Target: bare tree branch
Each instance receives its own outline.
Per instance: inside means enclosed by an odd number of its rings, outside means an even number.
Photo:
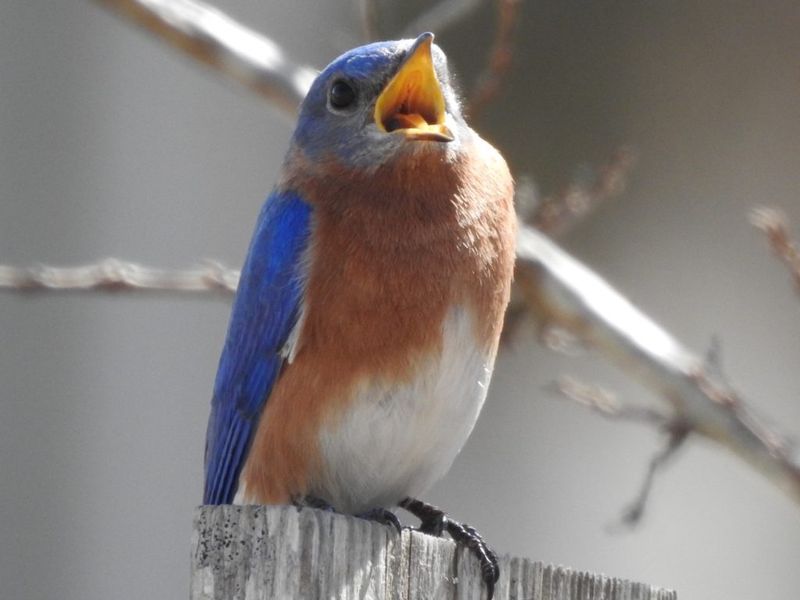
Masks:
[[[555,383],[557,392],[569,399],[611,420],[622,420],[654,426],[668,434],[666,445],[651,458],[643,481],[635,499],[624,510],[619,522],[611,525],[611,529],[634,527],[639,524],[644,513],[656,475],[684,443],[692,429],[676,416],[671,416],[660,411],[643,406],[621,404],[614,394],[598,386],[586,384],[571,377],[562,377]]]
[[[24,269],[0,264],[0,289],[12,290],[22,292],[49,291],[62,291],[79,292],[94,291],[203,292],[222,293],[227,296],[235,292],[240,273],[210,261],[204,266],[186,270],[173,270],[155,269],[110,258],[94,264],[75,267],[61,268],[42,266]]]
[[[691,431],[727,447],[772,481],[796,502],[800,504],[800,457],[787,438],[769,428],[757,418],[734,391],[707,368],[703,359],[692,354],[597,275],[559,248],[538,231],[524,226],[519,232],[517,254],[517,281],[532,315],[541,328],[556,326],[567,329],[656,392],[674,412],[674,419]]]
[[[630,172],[635,163],[636,157],[634,150],[627,145],[617,149],[607,163],[597,168],[590,183],[579,181],[570,183],[560,192],[542,199],[537,205],[528,222],[539,230],[554,236],[562,235],[594,211],[599,205],[620,194],[625,190]]]
[[[784,213],[775,208],[763,206],[755,209],[751,212],[750,219],[751,223],[766,235],[774,254],[784,262],[795,282],[796,287],[800,292],[800,250],[788,231],[788,220]]]
[[[641,522],[655,479],[657,472],[661,470],[683,445],[692,429],[679,421],[675,421],[673,426],[669,431],[667,442],[663,448],[650,460],[643,482],[635,500],[624,510],[621,519],[621,525],[632,528]]]
[[[496,0],[498,14],[495,35],[488,57],[487,64],[482,73],[479,74],[468,104],[468,113],[474,117],[478,117],[481,112],[498,94],[510,68],[513,56],[513,35],[517,24],[521,0]]]
[[[622,404],[612,392],[595,385],[591,385],[568,376],[561,376],[555,383],[555,388],[558,393],[571,400],[607,418],[614,420],[625,420],[647,424],[662,428],[668,426],[674,418],[657,410],[641,406]]]
[[[316,75],[315,69],[293,63],[276,43],[237,22],[218,10],[195,0],[93,0],[141,27],[195,59],[234,79],[263,96],[271,103],[293,118],[300,102],[304,97]]]
[[[524,174],[517,177],[515,196],[515,204],[519,220],[532,225],[537,229],[554,237],[565,234],[580,222],[588,217],[599,205],[620,194],[626,189],[629,174],[635,163],[636,157],[634,150],[629,146],[623,146],[615,150],[608,162],[592,170],[592,175],[588,183],[585,177],[570,183],[558,193],[542,198],[532,177]],[[502,338],[504,344],[509,343],[518,327],[522,324],[528,311],[521,294],[512,294],[503,327]],[[547,336],[540,336],[549,347]]]

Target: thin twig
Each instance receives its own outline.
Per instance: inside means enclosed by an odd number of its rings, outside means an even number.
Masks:
[[[74,267],[53,267],[43,266],[24,268],[0,265],[0,289],[22,292],[75,292],[98,291],[114,292],[125,291],[170,292],[210,292],[230,296],[236,289],[239,277],[239,271],[229,269],[215,262],[209,262],[203,266],[185,270],[173,270],[157,269],[109,258],[93,264]]]
[[[635,500],[624,510],[620,520],[621,525],[629,528],[634,527],[640,523],[653,487],[657,472],[664,468],[669,461],[684,444],[692,430],[677,420],[674,425],[669,431],[665,446],[651,458],[642,484]]]
[[[788,220],[784,213],[773,207],[762,206],[753,210],[750,215],[750,220],[752,224],[766,235],[774,254],[783,261],[793,278],[798,291],[800,291],[800,249],[797,244],[792,238],[788,230]]]
[[[570,183],[560,192],[542,199],[528,222],[538,229],[552,236],[562,235],[591,213],[601,204],[625,191],[630,172],[635,163],[636,155],[631,147],[624,146],[617,149],[607,163],[597,168],[592,181],[588,183],[578,181]]]
[[[615,529],[620,525],[630,528],[639,524],[644,513],[657,472],[661,469],[683,444],[692,429],[681,419],[644,406],[628,405],[620,403],[614,394],[596,385],[590,385],[570,377],[562,376],[556,383],[556,390],[565,397],[611,420],[622,420],[646,424],[668,432],[667,445],[652,457],[636,498],[624,510],[619,523],[611,527]]]
[[[316,74],[314,69],[293,63],[276,43],[239,23],[216,9],[195,0],[94,0],[153,34],[198,61],[207,64],[219,72],[229,76],[261,95],[288,115],[294,117],[299,103],[305,96]]]
[[[672,417],[657,410],[646,407],[626,404],[621,403],[612,392],[595,385],[588,384],[568,376],[561,376],[555,383],[555,389],[558,393],[582,406],[586,407],[602,416],[612,420],[623,420],[636,422],[663,428],[672,422]]]
[[[512,63],[514,34],[518,18],[521,0],[496,0],[497,10],[497,21],[495,35],[485,68],[478,76],[468,103],[468,112],[473,118],[477,118],[485,107],[496,98],[500,90]]]

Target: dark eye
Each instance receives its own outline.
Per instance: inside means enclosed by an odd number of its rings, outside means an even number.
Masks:
[[[342,80],[334,82],[329,91],[329,105],[335,109],[345,109],[351,106],[356,101],[356,93],[352,85]]]

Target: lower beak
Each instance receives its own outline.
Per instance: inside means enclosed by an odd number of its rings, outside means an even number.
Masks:
[[[398,71],[383,89],[376,102],[374,117],[376,124],[381,131],[400,134],[411,140],[447,142],[454,140],[452,133],[444,124],[446,115],[444,97],[434,69],[431,51],[433,33],[424,33],[417,38],[409,50]]]

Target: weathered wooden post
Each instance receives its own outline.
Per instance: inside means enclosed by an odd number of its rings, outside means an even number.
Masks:
[[[456,549],[452,542],[406,531],[399,535],[389,527],[350,517],[312,509],[299,509],[288,506],[203,506],[196,511],[192,544],[191,600],[343,599],[396,600],[479,600],[485,596],[477,563],[470,554]],[[502,573],[494,596],[499,600],[677,600],[676,593],[647,585],[545,565],[522,558],[502,557]]]

